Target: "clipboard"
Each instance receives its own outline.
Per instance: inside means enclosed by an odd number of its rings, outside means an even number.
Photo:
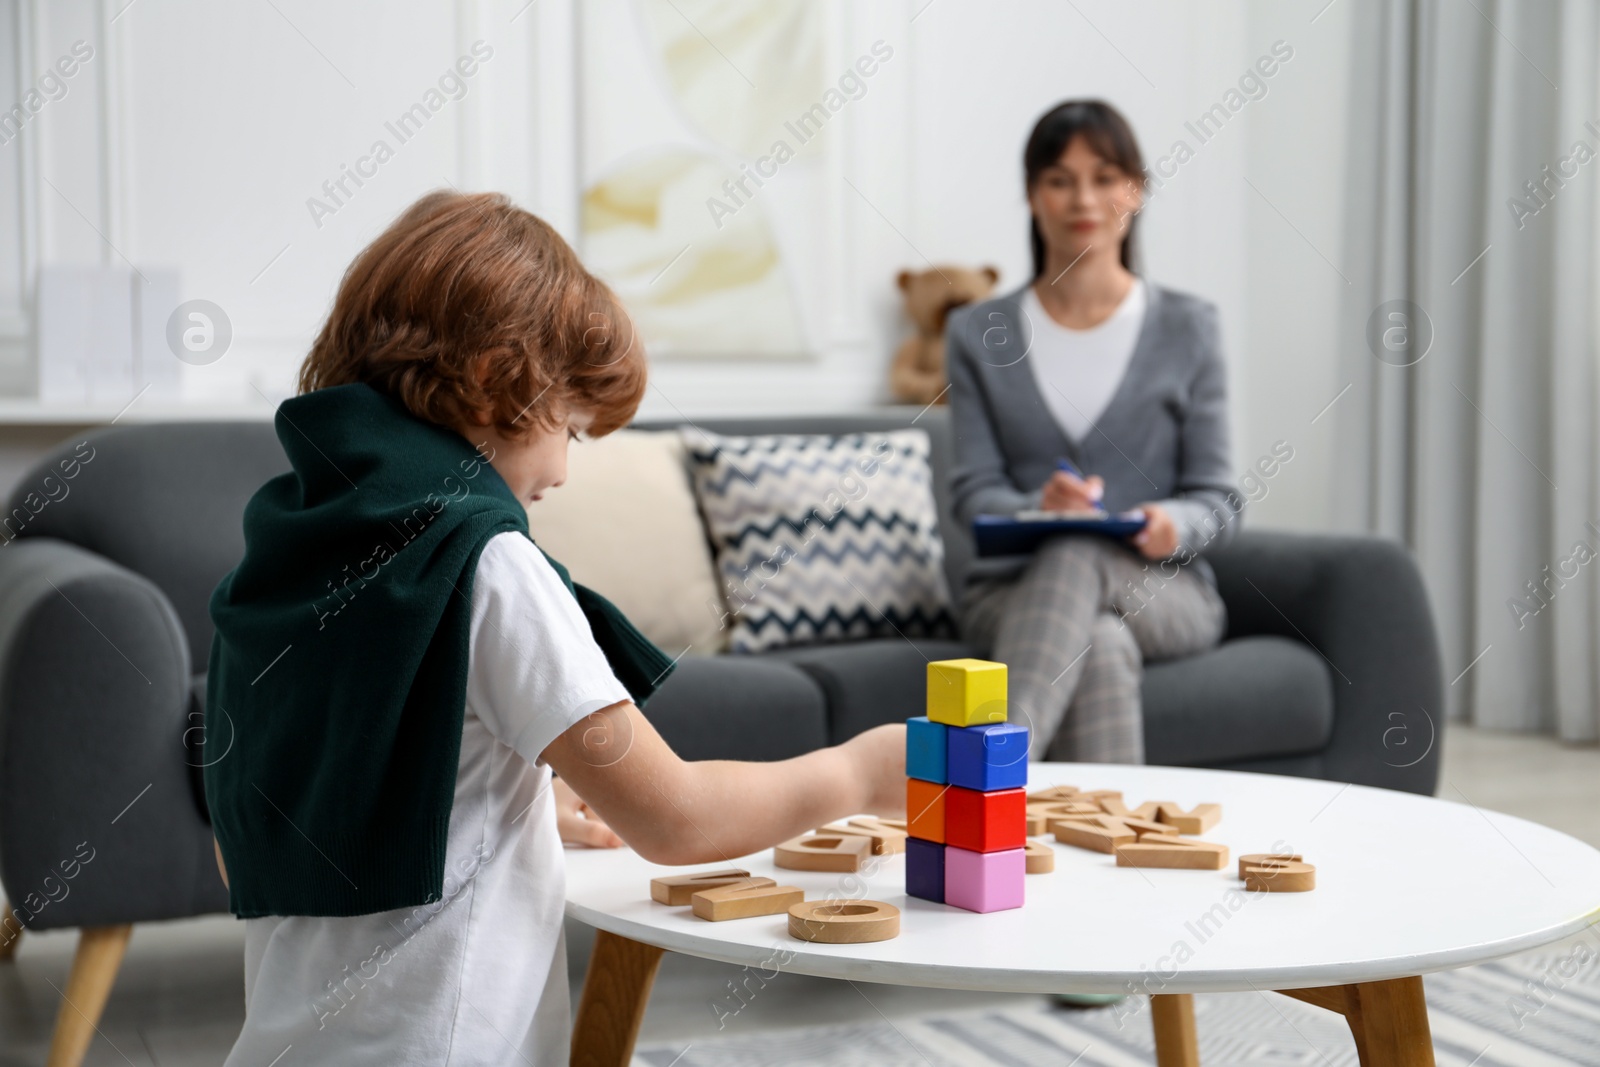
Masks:
[[[1031,511],[1008,515],[977,515],[973,522],[975,550],[978,557],[1026,554],[1035,550],[1042,540],[1065,533],[1084,533],[1124,540],[1144,529],[1147,519],[1141,511],[1133,510],[1116,513],[1096,511],[1061,512]]]

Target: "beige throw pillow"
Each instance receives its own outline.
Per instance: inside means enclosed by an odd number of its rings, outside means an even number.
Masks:
[[[594,441],[575,442],[568,448],[568,479],[528,508],[530,530],[536,542],[569,570],[572,578],[611,599],[644,634],[674,658],[687,649],[700,655],[726,649],[728,631],[722,620],[725,603],[686,467],[685,446],[678,433],[621,430]]]

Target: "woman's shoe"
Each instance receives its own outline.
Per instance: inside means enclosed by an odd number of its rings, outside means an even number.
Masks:
[[[1120,1002],[1126,998],[1127,994],[1086,994],[1060,993],[1052,995],[1052,999],[1057,1006],[1074,1008],[1096,1008]]]

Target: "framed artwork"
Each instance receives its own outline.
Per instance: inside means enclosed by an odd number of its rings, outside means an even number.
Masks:
[[[842,121],[823,76],[838,14],[834,0],[584,0],[577,13],[579,244],[585,262],[620,294],[652,358],[810,359],[822,342],[814,325],[823,318],[836,217],[827,183],[835,171]]]

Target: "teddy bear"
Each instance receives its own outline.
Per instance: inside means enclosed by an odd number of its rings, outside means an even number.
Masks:
[[[999,279],[999,271],[991,265],[976,269],[950,266],[942,266],[919,272],[901,270],[896,281],[903,294],[908,315],[918,331],[898,348],[890,372],[890,388],[897,401],[925,406],[944,401],[947,382],[946,376],[944,328],[948,312],[961,305],[982,300],[989,296]]]

